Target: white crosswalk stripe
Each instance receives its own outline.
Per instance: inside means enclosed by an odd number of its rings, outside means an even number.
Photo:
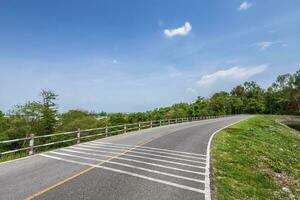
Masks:
[[[206,157],[206,155],[204,154],[199,154],[187,152],[182,151],[178,151],[166,149],[157,148],[145,146],[140,146],[128,145],[124,144],[112,143],[97,141],[91,141],[93,142],[89,142],[91,143],[106,144],[114,146],[125,146],[130,148],[135,147],[137,149],[147,149],[158,150],[160,152],[164,151],[167,152],[171,152],[183,154],[198,156],[201,156]]]
[[[173,156],[167,156],[161,155],[150,153],[140,152],[135,150],[131,150],[130,153],[130,154],[134,153],[135,154],[150,155],[151,156],[163,158],[167,158],[177,160],[190,162],[195,163],[205,164],[205,158],[204,161],[199,161],[187,159],[175,157]],[[97,146],[97,147],[86,144],[81,144],[79,145],[75,145],[77,146],[84,147],[88,147],[94,149],[113,149],[113,151],[120,151],[118,152],[123,151],[118,149],[117,150],[112,147],[103,147]]]
[[[182,163],[183,162],[178,162],[166,160],[153,158],[142,156],[130,154],[125,154],[120,156],[124,157],[122,156],[131,157],[140,158],[150,160],[157,161],[161,162],[174,164],[179,165],[195,168],[205,169],[205,166],[201,166],[197,165]],[[97,152],[101,152],[111,154],[115,154],[115,155],[119,154],[113,151],[101,150],[97,150],[84,147],[74,147],[72,146],[67,148],[71,149],[75,149],[89,151]]]
[[[150,165],[163,168],[175,170],[185,172],[194,174],[205,175],[205,173],[204,172],[200,172],[196,171],[183,169],[174,167],[172,167],[165,165],[158,164],[147,162],[142,161],[138,160],[132,159],[121,157],[117,157],[113,159],[129,161],[143,164]],[[59,151],[63,151],[75,153],[87,155],[97,156],[104,157],[108,157],[100,154],[90,153],[80,151],[76,151],[67,149],[62,149]]]
[[[72,163],[77,164],[93,167],[107,170],[129,175],[156,182],[168,185],[175,187],[192,191],[204,194],[206,192],[203,190],[199,189],[183,185],[171,182],[153,178],[134,173],[108,167],[106,167],[102,165],[97,165],[84,162],[74,161],[75,160],[66,159],[58,157],[52,156],[45,154],[39,154],[42,156],[54,159]]]
[[[107,143],[105,145],[94,142],[90,142],[88,143],[80,144],[40,154],[45,157],[75,164],[84,165],[111,171],[132,176],[151,181],[160,183],[179,188],[204,194],[205,182],[205,161],[200,161],[201,159],[206,160],[204,158],[192,153],[169,150],[154,148],[143,148],[120,144],[116,145],[111,145]],[[166,155],[157,154],[162,152]],[[97,163],[101,161],[101,165]]]
[[[146,171],[159,174],[182,179],[188,180],[196,182],[204,183],[204,181],[202,180],[186,177],[181,176],[169,173],[161,172],[156,170],[146,169],[148,168],[139,167],[131,165],[118,162],[101,159],[98,159],[89,157],[85,157],[71,154],[56,152],[57,151],[53,151],[49,153],[52,154],[56,154],[71,157],[80,158],[85,160],[89,160],[103,162],[109,163],[117,165],[119,165],[135,169]]]
[[[168,155],[177,156],[188,158],[203,160],[207,160],[205,158],[205,156],[194,156],[186,155],[179,153],[174,153],[166,152],[158,150],[153,150],[137,148],[135,149],[134,150],[134,151],[147,152],[157,153],[162,154]],[[92,142],[88,143],[88,145],[97,146],[101,146],[105,147],[109,145],[108,144],[104,144],[100,143],[99,143]],[[130,147],[120,146],[116,146],[110,145],[110,147],[121,149],[130,149]]]

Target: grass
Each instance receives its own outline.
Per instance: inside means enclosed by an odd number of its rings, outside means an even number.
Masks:
[[[0,163],[3,162],[16,159],[28,156],[28,152],[23,151],[23,152],[14,153],[1,156],[0,157]]]
[[[258,115],[225,129],[217,134],[214,139],[212,150],[213,182],[215,186],[215,191],[216,199],[220,200],[239,199],[249,199],[253,200],[264,199],[276,199],[280,200],[287,199],[300,199],[300,136],[276,122],[279,116],[262,115]],[[284,191],[284,187],[291,191]]]

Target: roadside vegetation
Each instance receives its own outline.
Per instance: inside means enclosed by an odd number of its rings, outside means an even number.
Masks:
[[[215,186],[215,194],[217,200],[241,199],[272,199],[276,200],[293,199],[300,199],[300,135],[287,127],[278,123],[280,116],[264,115],[258,115],[225,129],[217,134],[213,141],[212,152],[213,182]]]
[[[160,108],[145,112],[129,113],[107,113],[103,111],[99,112],[92,112],[80,110],[70,110],[64,113],[59,113],[57,102],[58,95],[54,92],[50,90],[43,90],[40,95],[40,100],[36,101],[30,101],[22,105],[16,105],[6,113],[0,111],[0,141],[26,137],[33,133],[37,136],[80,129],[87,129],[122,124],[164,119],[214,115],[225,115],[249,113],[254,114],[258,113],[273,114],[300,114],[300,70],[292,74],[287,74],[279,76],[273,84],[268,88],[264,89],[254,82],[246,82],[233,88],[230,93],[223,91],[216,93],[209,98],[199,97],[192,103],[179,103],[168,107]],[[24,142],[17,142],[9,144],[0,144],[0,153],[9,150],[19,148],[28,147],[28,143]],[[68,136],[60,136],[50,139],[41,139],[34,142],[40,144],[48,142],[52,142],[63,139],[68,139]],[[21,154],[4,156],[0,156],[1,161],[25,155],[23,151]],[[54,145],[52,148],[60,147],[61,145]],[[41,148],[41,150],[48,150],[48,148]],[[69,145],[75,142],[62,144]]]

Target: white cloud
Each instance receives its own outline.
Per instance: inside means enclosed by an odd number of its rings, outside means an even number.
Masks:
[[[198,93],[196,89],[192,88],[188,88],[187,87],[186,92],[191,94],[194,95],[198,95]]]
[[[280,41],[263,41],[255,44],[255,45],[259,47],[262,51],[267,49],[272,46],[276,44],[282,44],[283,47],[284,43]]]
[[[240,5],[238,8],[238,12],[239,11],[247,10],[253,6],[253,4],[249,3],[245,1],[246,2],[244,2],[241,4]]]
[[[276,43],[272,42],[265,41],[263,42],[257,43],[257,46],[259,46],[260,50],[265,50],[274,44]]]
[[[164,34],[169,38],[171,38],[175,36],[184,36],[189,34],[189,33],[192,29],[192,27],[190,23],[189,22],[185,22],[184,26],[174,29],[166,29],[164,30]]]
[[[257,74],[259,74],[263,72],[267,67],[267,64],[262,64],[264,65],[260,65],[246,68],[247,67],[233,67],[225,70],[221,70],[207,75],[202,76],[198,82],[197,80],[197,86],[200,87],[206,87],[211,86],[217,82],[229,81],[244,80],[245,80]]]

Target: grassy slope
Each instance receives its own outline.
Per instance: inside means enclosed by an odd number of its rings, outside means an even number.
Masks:
[[[212,157],[213,159],[214,181],[217,200],[240,199],[300,199],[300,136],[292,132],[287,128],[281,125],[276,122],[276,116],[264,116],[256,116],[228,128],[222,131],[216,135],[213,141]],[[291,193],[282,191],[283,186],[290,188]]]

